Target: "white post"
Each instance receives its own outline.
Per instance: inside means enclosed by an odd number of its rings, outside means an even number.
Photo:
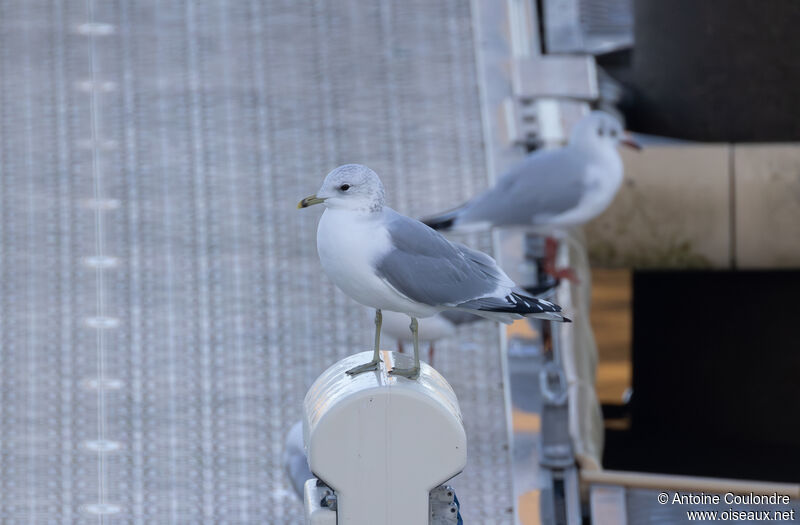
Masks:
[[[423,362],[419,379],[413,380],[387,375],[393,366],[406,367],[412,365],[410,356],[393,352],[381,351],[382,364],[379,370],[350,377],[344,371],[370,360],[372,352],[365,352],[347,357],[321,374],[307,393],[304,404],[304,440],[310,468],[315,475],[336,492],[338,525],[427,525],[429,521],[429,492],[462,471],[466,463],[466,438],[457,399],[451,387],[437,371]]]

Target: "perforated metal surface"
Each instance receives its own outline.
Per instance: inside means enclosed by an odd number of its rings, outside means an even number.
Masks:
[[[631,47],[633,43],[633,0],[544,0],[544,36],[548,53],[579,53],[600,54]]]
[[[376,4],[353,1],[310,4],[289,1],[167,2],[65,2],[0,0],[0,523],[302,523],[299,507],[279,465],[285,431],[298,419],[303,394],[318,373],[340,357],[367,348],[371,340],[369,317],[322,276],[314,247],[318,211],[293,209],[298,199],[315,191],[328,169],[345,162],[364,162],[383,176],[390,205],[412,215],[435,212],[466,199],[487,184],[468,2],[415,0]],[[446,342],[437,353],[437,366],[459,395],[469,439],[468,469],[454,481],[467,523],[512,523],[512,498],[496,327],[482,322],[460,332],[460,343]],[[466,242],[488,250],[489,238],[469,238]]]

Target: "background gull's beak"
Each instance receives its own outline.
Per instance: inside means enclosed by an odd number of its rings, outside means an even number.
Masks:
[[[631,136],[627,133],[619,142],[624,145],[632,148],[638,151],[642,150],[642,146]]]
[[[326,198],[318,198],[315,194],[310,196],[303,199],[299,202],[297,207],[298,209],[302,208],[306,208],[310,206],[324,202]]]

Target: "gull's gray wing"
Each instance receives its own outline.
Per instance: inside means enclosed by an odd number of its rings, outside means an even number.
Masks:
[[[487,221],[497,226],[510,225],[546,224],[549,218],[565,212],[577,206],[586,191],[585,176],[588,163],[579,155],[566,148],[538,151],[530,155],[503,175],[494,186],[465,205],[458,215],[458,221],[467,223]]]
[[[388,208],[384,208],[384,216],[393,248],[376,263],[377,274],[406,297],[418,302],[435,306],[453,306],[493,294],[501,287],[509,290],[504,293],[509,293],[514,284],[489,256],[460,244],[450,242],[437,232],[417,221],[399,214]]]
[[[479,321],[485,320],[486,318],[463,310],[445,310],[439,314],[453,324],[457,326],[464,324],[468,324]]]

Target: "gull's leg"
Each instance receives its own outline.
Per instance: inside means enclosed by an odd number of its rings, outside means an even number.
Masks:
[[[434,352],[435,350],[433,341],[431,341],[429,345],[429,359],[428,363],[432,366],[434,365]]]
[[[566,279],[575,284],[579,284],[580,280],[575,272],[573,268],[556,268],[556,259],[558,247],[558,240],[548,236],[545,241],[545,256],[544,269],[545,273],[558,280],[562,279]]]
[[[404,349],[402,341],[398,339],[397,342],[397,346],[399,354],[400,353],[404,353]]]
[[[375,320],[375,338],[373,359],[369,362],[363,365],[357,366],[345,372],[349,375],[356,375],[365,372],[378,370],[380,361],[379,353],[380,349],[380,335],[382,320],[382,314],[380,309],[376,309]]]
[[[410,327],[413,336],[414,356],[414,366],[411,368],[393,368],[389,373],[392,375],[398,375],[406,377],[410,379],[414,379],[418,378],[420,370],[419,350],[418,331],[418,323],[417,319],[412,317]]]

